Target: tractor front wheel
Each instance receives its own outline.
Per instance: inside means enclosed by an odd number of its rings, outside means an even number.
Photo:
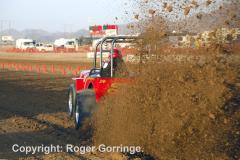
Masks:
[[[70,117],[72,117],[74,113],[76,106],[76,90],[74,85],[72,83],[69,87],[68,92],[68,112]]]

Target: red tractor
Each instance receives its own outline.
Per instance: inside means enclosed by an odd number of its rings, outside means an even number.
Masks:
[[[96,44],[96,49],[94,55],[94,64],[92,70],[87,70],[81,71],[80,76],[72,79],[75,81],[74,84],[71,84],[68,91],[68,110],[70,117],[74,117],[75,125],[76,130],[81,126],[82,122],[85,118],[90,117],[97,107],[97,104],[100,100],[108,91],[111,87],[113,83],[120,83],[125,81],[116,75],[118,73],[124,74],[126,77],[127,72],[124,68],[124,63],[121,54],[119,50],[115,48],[116,44],[121,43],[134,43],[138,37],[128,36],[120,36],[116,37],[106,37]],[[105,53],[108,52],[109,56],[107,60],[103,61],[103,53]],[[109,50],[102,48],[107,45],[111,46]],[[100,58],[96,57],[100,46]],[[101,63],[98,68],[97,62]]]

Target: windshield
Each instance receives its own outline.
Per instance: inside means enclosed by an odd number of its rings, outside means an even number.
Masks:
[[[34,46],[34,43],[32,42],[24,42],[24,45],[27,46]]]
[[[76,43],[74,41],[71,41],[67,42],[67,45],[74,45]]]

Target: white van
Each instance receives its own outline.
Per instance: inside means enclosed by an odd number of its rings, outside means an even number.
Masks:
[[[31,39],[20,39],[16,40],[16,48],[18,49],[25,50],[30,49],[34,49],[35,47],[35,41]]]
[[[55,40],[54,45],[56,48],[60,48],[71,49],[78,50],[78,43],[76,39],[66,39],[63,38]]]
[[[37,43],[36,46],[37,51],[42,52],[53,52],[54,50],[54,48],[52,44],[49,44]]]

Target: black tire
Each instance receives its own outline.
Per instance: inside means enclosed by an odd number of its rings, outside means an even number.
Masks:
[[[77,97],[76,104],[76,110],[74,118],[75,122],[75,128],[76,130],[80,128],[85,120],[85,119],[90,118],[92,114],[93,114],[97,107],[96,102],[96,98],[94,90],[88,89],[89,90],[84,90],[77,94],[76,99]]]
[[[69,86],[68,93],[68,113],[71,118],[75,112],[76,108],[76,91],[75,86],[76,85],[72,84]]]

